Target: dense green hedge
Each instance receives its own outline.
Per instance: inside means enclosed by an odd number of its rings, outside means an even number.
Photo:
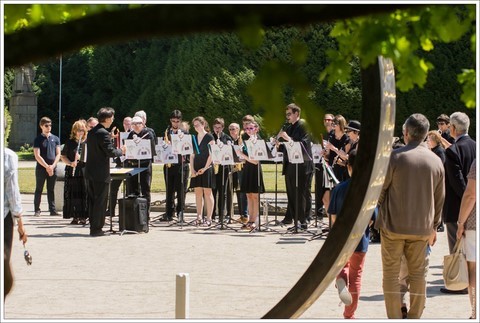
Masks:
[[[299,44],[306,44],[306,63],[298,68],[311,85],[309,96],[323,111],[306,115],[310,125],[317,127],[322,124],[320,115],[326,112],[343,115],[348,119],[361,119],[361,90],[360,73],[358,61],[351,62],[354,71],[352,80],[346,84],[336,83],[331,89],[317,79],[327,63],[325,51],[337,46],[329,35],[331,25],[318,25],[306,29],[294,28],[278,28],[267,31],[262,45],[255,49],[247,49],[241,44],[236,35],[230,33],[193,35],[185,37],[143,40],[120,44],[86,48],[76,53],[63,55],[62,82],[62,143],[67,136],[74,120],[94,116],[101,106],[112,106],[117,110],[116,123],[120,127],[124,116],[130,115],[139,110],[145,110],[148,115],[148,124],[160,136],[167,125],[169,113],[174,109],[180,109],[184,114],[184,119],[189,120],[198,115],[204,115],[210,123],[218,116],[224,117],[227,124],[231,122],[239,122],[245,114],[264,114],[265,109],[274,109],[278,119],[278,130],[283,119],[284,105],[263,107],[263,111],[253,109],[252,98],[248,95],[249,87],[266,61],[285,62],[294,68],[297,57],[292,58],[292,48]],[[462,68],[474,68],[474,59],[470,50],[468,36],[459,41],[449,44],[439,44],[427,57],[436,66],[423,89],[416,88],[406,93],[397,92],[396,135],[400,135],[401,125],[407,116],[416,112],[424,113],[436,129],[435,120],[440,113],[450,114],[455,111],[465,111],[472,119],[470,136],[475,137],[475,110],[468,110],[460,100],[461,89],[456,79]],[[59,59],[55,58],[36,66],[35,88],[38,95],[38,117],[49,116],[54,122],[54,134],[58,124]],[[5,74],[5,97],[8,104],[13,73],[9,69]],[[296,98],[292,88],[285,87],[282,100],[285,104]],[[275,131],[270,128],[262,135],[271,135]]]

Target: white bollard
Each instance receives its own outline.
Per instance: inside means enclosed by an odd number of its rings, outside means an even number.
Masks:
[[[189,273],[180,273],[176,275],[176,289],[175,312],[175,319],[189,319]]]

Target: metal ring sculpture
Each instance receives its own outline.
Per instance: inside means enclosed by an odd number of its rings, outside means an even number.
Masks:
[[[323,246],[303,275],[287,294],[267,313],[262,317],[268,319],[297,318],[311,306],[331,283],[354,251],[370,219],[379,197],[387,169],[391,150],[395,123],[395,86],[394,69],[392,61],[378,56],[377,63],[362,71],[362,128],[367,130],[362,131],[351,183],[345,200],[350,202],[345,203]]]

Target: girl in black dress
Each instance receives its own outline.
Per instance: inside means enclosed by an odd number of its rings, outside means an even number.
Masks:
[[[260,162],[256,160],[252,160],[248,155],[248,152],[245,145],[238,153],[244,158],[246,162],[243,168],[243,172],[241,186],[241,192],[246,192],[248,204],[248,222],[241,228],[252,230],[256,228],[256,224],[259,214],[259,195],[265,191],[262,171]],[[257,134],[259,130],[257,122],[251,121],[246,123],[244,129],[249,136],[248,141],[256,142],[260,138]]]
[[[80,161],[81,147],[81,143],[85,141],[87,134],[87,128],[85,120],[79,120],[73,124],[70,136],[65,143],[61,155],[62,161],[66,164],[65,171],[64,195],[63,218],[73,218],[71,224],[78,224],[85,225],[88,216],[86,195],[86,188],[83,173],[84,163]]]
[[[214,204],[214,200],[212,188],[214,187],[214,175],[209,145],[214,144],[214,138],[212,134],[208,133],[206,129],[208,125],[206,121],[203,117],[200,116],[193,118],[192,123],[197,134],[193,136],[194,154],[191,155],[190,162],[191,174],[190,187],[194,188],[196,201],[197,217],[196,224],[199,225],[203,223],[206,227],[211,225]],[[204,222],[202,219],[203,207],[203,203],[205,203],[206,209],[206,218]]]
[[[328,163],[333,169],[335,175],[339,182],[345,181],[348,177],[347,170],[345,166],[337,163],[339,152],[340,150],[345,152],[346,146],[349,142],[349,138],[345,132],[346,122],[345,118],[341,115],[336,115],[332,124],[334,131],[330,133],[326,147],[326,151],[328,158]]]

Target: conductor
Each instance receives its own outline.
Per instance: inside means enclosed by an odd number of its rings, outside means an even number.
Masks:
[[[87,181],[87,192],[88,210],[90,225],[90,236],[102,236],[106,234],[102,229],[105,223],[105,216],[110,178],[110,165],[109,158],[114,157],[120,157],[122,154],[122,150],[114,148],[109,130],[114,120],[115,110],[110,107],[103,107],[98,111],[97,115],[99,122],[96,126],[89,131],[87,138],[87,148],[85,171],[85,177]]]

